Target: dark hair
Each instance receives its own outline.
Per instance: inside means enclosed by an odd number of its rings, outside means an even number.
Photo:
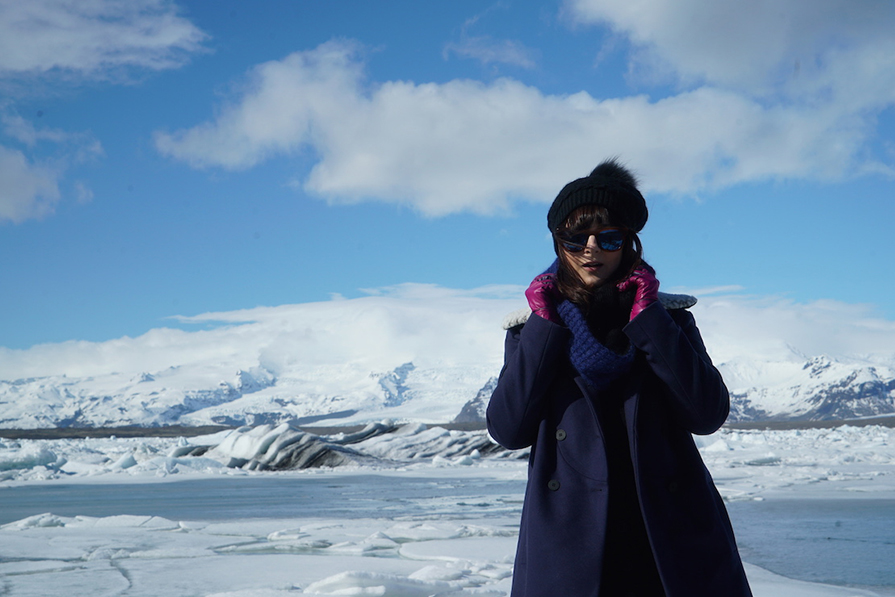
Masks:
[[[568,254],[556,246],[559,261],[559,265],[556,277],[558,289],[563,295],[581,308],[587,318],[593,301],[594,290],[587,287],[584,282],[570,265]],[[616,225],[608,209],[599,205],[590,204],[579,207],[571,212],[558,229],[572,232]],[[622,258],[618,268],[609,281],[614,283],[627,277],[643,262],[641,244],[636,232],[629,230],[623,249]]]

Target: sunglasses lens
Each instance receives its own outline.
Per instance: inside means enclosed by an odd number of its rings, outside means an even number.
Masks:
[[[562,247],[567,251],[572,252],[579,252],[585,249],[589,236],[586,234],[575,234],[573,235],[567,235],[562,237],[561,240]]]
[[[597,236],[597,243],[602,250],[612,252],[620,250],[623,246],[625,238],[624,233],[620,230],[603,230]]]

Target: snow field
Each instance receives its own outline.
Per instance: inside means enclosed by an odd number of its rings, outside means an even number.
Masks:
[[[43,513],[0,527],[0,584],[7,596],[47,595],[155,597],[159,595],[213,597],[284,597],[290,595],[371,595],[405,597],[481,595],[499,597],[509,595],[518,518],[475,520],[314,519],[310,520],[251,519],[212,523],[169,520],[151,516],[63,517]],[[870,597],[876,593],[790,580],[747,564],[747,571],[756,597]]]

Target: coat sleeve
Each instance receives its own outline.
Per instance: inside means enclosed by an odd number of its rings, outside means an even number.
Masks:
[[[685,310],[674,310],[674,317],[660,303],[655,303],[642,312],[623,329],[636,347],[645,353],[647,361],[654,372],[671,391],[667,394],[671,399],[669,407],[679,421],[689,432],[697,434],[710,434],[717,430],[727,418],[730,404],[728,391],[719,372],[714,366],[706,350],[692,314]]]
[[[505,362],[496,387],[489,402],[486,415],[489,433],[498,443],[509,449],[520,449],[534,444],[551,383],[556,374],[561,359],[567,349],[570,333],[568,329],[533,314],[525,325],[508,330],[505,345]]]

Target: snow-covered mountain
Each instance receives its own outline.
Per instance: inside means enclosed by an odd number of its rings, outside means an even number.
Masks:
[[[805,420],[809,421],[836,420],[895,414],[895,363],[876,363],[854,359],[838,360],[822,355],[803,361],[748,361],[738,360],[719,366],[732,395],[731,421],[778,420]]]
[[[0,349],[0,428],[198,425],[316,424],[321,425],[364,424],[386,418],[427,423],[447,423],[500,370],[503,333],[501,322],[504,314],[519,307],[518,288],[491,287],[474,291],[451,291],[423,285],[407,285],[368,297],[206,315],[185,320],[184,324],[217,325],[212,329],[191,332],[177,329],[157,329],[137,338],[123,338],[101,343],[75,342],[37,346],[27,350]]]
[[[213,371],[199,373],[174,367],[163,371],[133,376],[115,373],[79,378],[60,376],[0,381],[0,427],[15,428],[199,425],[255,425],[291,422],[301,425],[326,425],[357,424],[388,418],[434,423],[452,421],[470,396],[475,396],[495,371],[483,366],[442,366],[422,369],[409,361],[387,371],[365,371],[346,365],[335,365],[277,375],[258,366],[229,373],[221,367],[215,377]]]
[[[362,298],[211,314],[183,320],[185,324],[217,324],[208,330],[155,329],[137,338],[123,338],[102,343],[70,342],[17,351],[0,348],[0,428],[18,428],[201,425],[332,425],[365,424],[386,419],[427,423],[480,423],[503,360],[503,316],[519,306],[520,289],[499,287],[460,291],[420,285],[407,285]],[[748,335],[742,322],[749,314],[727,297],[726,302],[707,300],[694,307],[707,343],[732,393],[731,421],[844,419],[895,413],[895,353],[877,350],[861,355],[826,355],[799,341],[799,329]],[[805,330],[818,327],[807,317]]]

